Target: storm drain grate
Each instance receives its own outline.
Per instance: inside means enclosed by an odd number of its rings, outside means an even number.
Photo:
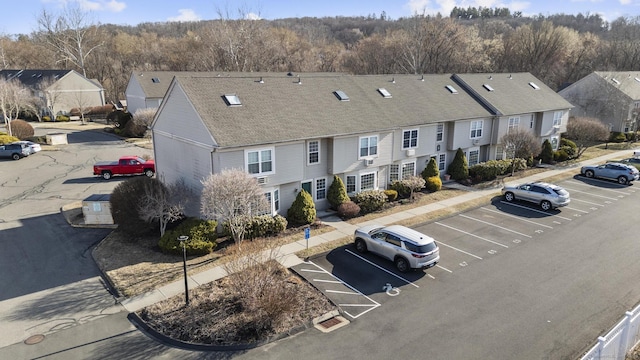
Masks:
[[[328,329],[341,323],[342,321],[339,319],[335,317],[334,317],[327,320],[323,321],[317,324],[319,325],[326,329]]]

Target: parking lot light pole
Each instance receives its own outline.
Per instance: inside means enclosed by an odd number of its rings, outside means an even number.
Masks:
[[[189,306],[188,281],[187,278],[186,253],[186,241],[190,238],[187,236],[183,235],[178,237],[183,249],[183,268],[184,272],[185,294],[185,298],[186,306]]]

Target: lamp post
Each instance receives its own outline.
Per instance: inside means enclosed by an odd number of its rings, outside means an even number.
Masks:
[[[190,238],[187,236],[183,235],[178,237],[183,249],[183,268],[184,272],[185,294],[185,298],[186,306],[190,305],[189,304],[188,283],[187,276],[186,255],[186,241]]]

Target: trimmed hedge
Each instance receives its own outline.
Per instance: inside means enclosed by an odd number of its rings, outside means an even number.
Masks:
[[[439,176],[431,176],[426,179],[425,186],[426,189],[431,192],[435,192],[441,190],[442,186],[442,181]]]
[[[213,220],[204,220],[196,218],[188,218],[173,229],[166,231],[159,241],[158,245],[163,252],[174,254],[182,254],[183,249],[178,237],[185,235],[189,237],[188,241],[185,244],[187,255],[205,255],[210,253],[216,248],[217,231],[216,233],[217,222]]]
[[[364,214],[370,213],[381,209],[386,202],[387,198],[386,194],[381,190],[367,190],[356,194],[354,201],[360,208],[361,212]]]
[[[480,181],[490,181],[496,179],[498,176],[507,174],[511,172],[512,159],[504,159],[502,160],[492,160],[475,165],[469,168],[469,174],[471,178]],[[514,162],[515,164],[515,171],[519,171],[527,168],[527,160],[519,158],[516,158]]]
[[[391,202],[395,201],[398,197],[398,193],[396,190],[390,189],[386,189],[388,190],[384,190],[385,195],[386,195],[389,202]]]
[[[262,215],[256,216],[246,222],[245,227],[245,239],[249,240],[257,238],[277,235],[285,230],[288,224],[287,219],[277,213],[275,216],[269,215]],[[226,236],[230,236],[231,233],[228,222],[223,222],[223,231]]]
[[[393,180],[389,186],[390,190],[396,191],[397,195],[398,196],[402,198],[406,198],[410,196],[411,192],[411,190],[406,184],[399,180]]]

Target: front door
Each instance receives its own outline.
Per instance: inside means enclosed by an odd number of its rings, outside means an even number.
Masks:
[[[312,191],[312,183],[311,181],[301,182],[301,188],[311,195],[313,194]]]

